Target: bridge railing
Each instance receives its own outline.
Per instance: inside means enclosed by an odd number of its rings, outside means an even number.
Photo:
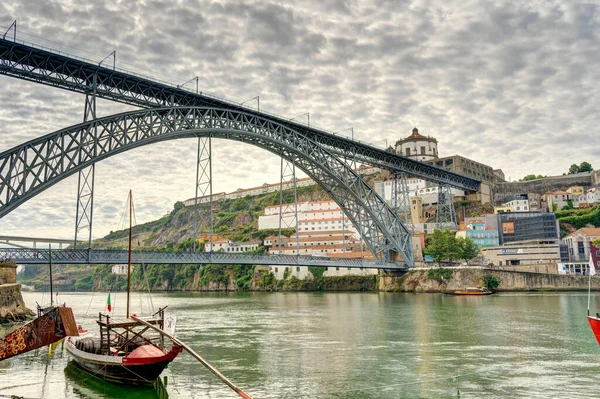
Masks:
[[[105,68],[134,76],[177,89],[204,96],[235,106],[246,108],[239,105],[245,100],[239,101],[202,90],[198,93],[193,89],[156,77],[156,75],[139,73],[132,70],[116,66],[113,68]],[[27,40],[6,38],[5,40],[20,44],[41,50],[50,52],[91,64],[97,65],[98,61],[93,59],[81,56],[74,53],[58,49],[58,47],[54,47]],[[338,137],[349,139],[348,137],[311,123],[310,128]],[[284,116],[270,111],[261,110],[257,112],[294,123],[288,116]],[[362,144],[385,150],[386,147],[365,142],[354,138],[353,141]],[[99,55],[82,50],[73,48],[75,50],[88,53],[91,55],[101,57]],[[20,32],[19,35],[32,36],[25,33]],[[256,112],[257,110],[251,109]]]
[[[308,256],[234,253],[196,252],[132,251],[131,255],[133,264],[246,264],[296,266],[315,266],[361,268],[398,269],[407,269],[406,265],[386,262],[378,260],[352,259]],[[120,264],[127,263],[127,251],[119,250],[63,249],[65,250],[51,250],[52,262],[59,264]],[[0,253],[0,261],[13,261],[19,264],[50,264],[50,250],[15,248],[1,248]]]

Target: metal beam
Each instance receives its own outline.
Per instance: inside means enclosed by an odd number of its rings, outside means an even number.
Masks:
[[[407,265],[376,260],[352,259],[290,255],[277,255],[230,253],[189,252],[139,251],[131,251],[132,264],[249,264],[295,266],[315,266],[336,267],[369,268],[396,270],[407,270]],[[52,249],[52,264],[118,264],[127,262],[128,251],[122,250],[65,249],[61,250]],[[50,256],[48,249],[14,248],[0,248],[0,261],[13,261],[19,264],[49,264]]]
[[[0,154],[0,218],[29,199],[76,172],[109,157],[141,146],[174,139],[192,137],[213,137],[240,141],[257,146],[281,156],[301,169],[316,182],[345,210],[346,214],[356,227],[374,256],[385,260],[389,255],[396,261],[403,261],[409,265],[413,264],[410,233],[382,198],[353,170],[344,162],[318,144],[293,130],[258,116],[224,109],[204,108],[170,107],[166,108],[127,112],[109,117],[98,118],[92,121],[70,127],[30,141]],[[86,145],[87,141],[94,144],[93,152]]]
[[[297,122],[284,117],[244,107],[228,100],[191,91],[182,87],[140,76],[134,73],[100,66],[91,61],[58,54],[38,48],[34,44],[0,39],[0,73],[9,76],[81,93],[86,93],[87,83],[96,74],[98,80],[97,97],[142,107],[158,107],[172,105],[213,107],[248,113],[297,131],[342,158],[356,157],[359,162],[371,165],[395,172],[405,172],[408,176],[415,177],[469,191],[477,191],[481,181],[431,165],[398,155],[379,148]]]

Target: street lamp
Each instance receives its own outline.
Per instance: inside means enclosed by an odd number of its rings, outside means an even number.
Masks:
[[[185,86],[187,84],[195,80],[196,82],[196,92],[198,95],[199,91],[199,76],[197,76],[193,78],[180,85],[177,85],[177,88],[181,88]]]
[[[241,106],[248,102],[253,101],[251,100],[256,100],[257,102],[257,110],[260,111],[260,103],[259,96],[256,96],[252,98],[242,102],[242,103],[238,104]]]
[[[310,115],[308,111],[307,113],[305,113],[301,114],[289,119],[291,121],[299,117],[306,116],[307,118],[307,126],[310,127]]]
[[[344,129],[343,129],[339,131],[333,133],[336,134],[334,133],[339,133],[345,131],[349,131],[347,130],[351,131],[352,139],[353,141],[354,139],[354,132],[353,127],[348,128]]]

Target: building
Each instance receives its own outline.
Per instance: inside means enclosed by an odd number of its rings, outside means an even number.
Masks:
[[[352,223],[343,213],[340,207],[333,201],[313,201],[294,204],[286,204],[281,209],[284,218],[291,214],[294,227],[295,223],[294,216],[296,207],[298,211],[298,233],[288,238],[283,236],[279,246],[276,236],[270,236],[265,239],[264,244],[270,254],[295,255],[322,257],[336,257],[353,259],[362,258],[373,259],[372,254],[367,250]],[[304,266],[293,267],[275,266],[270,266],[269,270],[280,280],[284,277],[285,272],[287,276],[302,279],[309,275],[308,268]],[[259,229],[269,228],[279,224],[280,206],[265,207],[265,215],[259,217]],[[377,269],[332,267],[327,269],[325,276],[359,275],[378,274]]]
[[[538,240],[559,240],[559,229],[558,222],[554,213],[536,212],[524,212],[500,213],[496,215],[498,224],[499,242],[500,245],[521,241]]]
[[[510,209],[510,212],[526,212],[530,211],[530,203],[527,194],[520,194],[516,195],[509,199],[506,199],[501,205],[501,207]]]
[[[121,275],[127,275],[128,264],[116,264],[112,266],[111,270],[112,274]]]
[[[411,135],[396,142],[395,149],[397,154],[417,160],[422,161],[429,161],[438,158],[437,145],[437,141],[434,137],[420,135],[416,126],[412,131]]]
[[[491,246],[499,246],[498,232],[497,227],[486,226],[486,217],[481,218],[465,218],[465,221],[461,225],[461,229],[456,233],[456,237],[469,238],[480,248]]]
[[[569,255],[569,259],[574,262],[579,261],[589,261],[590,251],[592,245],[592,241],[600,237],[600,228],[582,228],[570,234],[563,239],[563,243],[567,244]]]
[[[235,242],[231,240],[225,238],[215,239],[213,238],[212,247],[210,241],[206,242],[204,250],[206,252],[219,252],[219,251],[227,253],[244,253],[244,252],[257,250],[261,246],[261,242],[256,241],[248,242]]]
[[[533,264],[540,264],[557,263],[561,262],[561,250],[559,241],[557,240],[531,240],[509,243],[496,247],[492,247],[482,248],[481,252],[484,257],[486,263],[498,266],[511,266]]]
[[[505,182],[506,180],[504,172],[500,169],[494,169],[493,171],[495,179],[494,178],[494,183]]]
[[[420,197],[422,202],[423,206],[432,206],[437,205],[438,201],[439,188],[438,186],[424,180],[415,178],[407,178],[406,180],[409,196],[413,196]],[[391,206],[393,203],[393,186],[394,182],[391,180],[381,182],[375,182],[374,187],[375,191]],[[465,196],[464,191],[455,188],[451,188],[451,192],[454,198],[460,198]]]
[[[447,156],[449,157],[438,158],[428,163],[451,171],[491,183],[495,180],[494,169],[487,165],[472,160],[459,155]]]

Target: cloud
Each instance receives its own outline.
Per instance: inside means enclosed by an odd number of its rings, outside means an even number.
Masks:
[[[318,3],[261,1],[198,1],[94,2],[83,6],[60,0],[42,2],[28,1],[0,3],[0,27],[19,19],[19,37],[97,61],[117,49],[117,66],[180,84],[199,76],[201,90],[242,102],[260,94],[260,109],[291,117],[310,111],[311,124],[336,132],[353,126],[355,138],[381,146],[407,136],[415,124],[423,134],[437,137],[441,156],[459,154],[501,169],[514,179],[531,173],[549,175],[561,174],[572,164],[586,160],[599,168],[600,156],[593,143],[596,138],[600,49],[598,5],[553,1],[533,1],[521,4],[479,1],[323,1]],[[94,236],[100,236],[116,228],[115,215],[130,188],[134,190],[140,223],[159,217],[171,210],[174,202],[194,196],[196,140],[185,139],[144,147],[107,159],[97,165]],[[0,152],[39,136],[82,122],[84,96],[0,75]],[[77,179],[74,175],[43,193],[0,220],[0,230],[26,234],[73,236]],[[214,140],[214,192],[277,182],[279,175],[278,157],[243,143]],[[135,108],[102,100],[97,103],[99,117]]]

